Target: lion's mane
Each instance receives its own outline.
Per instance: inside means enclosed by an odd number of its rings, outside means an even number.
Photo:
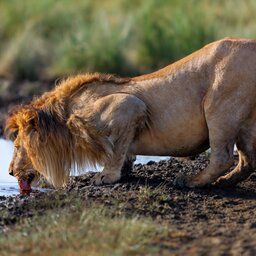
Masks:
[[[18,134],[35,169],[44,175],[53,185],[57,187],[65,184],[67,176],[70,174],[71,170],[79,172],[87,165],[95,166],[97,163],[101,164],[111,158],[113,150],[112,142],[108,138],[104,128],[100,129],[96,129],[92,123],[92,117],[89,110],[85,119],[69,113],[66,107],[68,100],[75,92],[88,86],[93,83],[109,83],[122,84],[128,82],[130,78],[118,78],[114,76],[95,73],[97,74],[76,75],[60,82],[53,91],[47,92],[40,97],[33,100],[29,105],[21,106],[12,111],[6,121],[5,128],[5,133],[8,138],[14,140]]]

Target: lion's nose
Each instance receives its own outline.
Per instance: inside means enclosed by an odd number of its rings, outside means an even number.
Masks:
[[[12,168],[10,171],[9,169],[9,175],[14,176],[14,173]]]

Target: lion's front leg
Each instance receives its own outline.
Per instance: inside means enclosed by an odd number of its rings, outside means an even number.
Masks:
[[[113,159],[108,163],[106,163],[102,172],[95,175],[94,182],[95,185],[99,185],[110,184],[114,183],[120,180],[121,176],[121,171],[125,158],[125,152],[120,152],[119,158],[117,155],[114,155]]]
[[[123,138],[119,140],[117,145],[115,145],[114,154],[112,158],[107,162],[106,163],[102,172],[95,175],[94,184],[97,185],[110,184],[115,182],[119,180],[124,173],[124,168],[122,167],[128,167],[125,165],[129,164],[129,168],[133,162],[131,157],[127,157],[127,151],[131,142],[133,138],[134,131],[132,129],[128,129],[128,135],[126,131],[126,135]]]
[[[136,156],[131,156],[127,155],[125,158],[124,163],[122,158],[119,162],[116,158],[116,160],[115,163],[111,166],[109,166],[106,164],[102,172],[96,175],[94,183],[96,185],[106,184],[110,184],[115,182],[119,180],[122,176],[124,178],[129,176],[129,174],[131,171],[134,163],[136,159]],[[120,172],[118,171],[122,162],[123,162]],[[114,164],[118,162],[120,163],[118,164]],[[113,169],[113,171],[110,170]]]
[[[129,148],[135,136],[137,131],[142,128],[145,121],[146,111],[146,107],[143,101],[134,96],[120,93],[108,96],[102,99],[99,103],[105,106],[107,105],[109,106],[104,108],[104,113],[101,113],[101,116],[104,120],[105,125],[108,126],[109,132],[109,140],[111,140],[113,144],[113,153],[111,157],[105,163],[104,168],[102,172],[95,175],[94,184],[97,185],[109,184],[113,183],[117,181],[121,178],[122,172],[123,167],[129,158],[133,159],[129,155]]]
[[[132,155],[128,155],[130,154],[127,155],[122,167],[121,172],[121,177],[123,178],[127,178],[130,174],[133,168],[134,163],[136,160],[136,156]]]

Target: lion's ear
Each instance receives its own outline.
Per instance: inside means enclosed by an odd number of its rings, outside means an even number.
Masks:
[[[53,118],[52,114],[45,110],[36,110],[31,113],[31,117],[29,119],[28,126],[29,132],[34,133],[32,132],[36,132],[38,135],[41,141],[45,141],[50,132],[51,128],[56,125]]]
[[[38,117],[36,113],[30,113],[30,115],[27,121],[26,128],[27,133],[32,133],[37,132],[38,122]]]
[[[18,113],[18,121],[17,121],[20,127],[20,131],[25,135],[30,137],[29,138],[33,140],[35,137],[36,136],[43,140],[39,123],[39,111],[35,109],[31,108],[28,108]]]
[[[26,113],[26,132],[29,136],[33,136],[35,135],[39,136],[40,140],[44,140],[45,138],[45,132],[42,127],[41,124],[41,119],[43,114],[41,110],[33,110]]]

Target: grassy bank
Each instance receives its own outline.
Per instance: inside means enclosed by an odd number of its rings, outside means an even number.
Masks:
[[[157,241],[168,235],[168,229],[162,225],[158,225],[149,218],[143,218],[132,217],[126,218],[118,213],[115,208],[109,209],[94,205],[86,206],[84,202],[80,200],[75,200],[67,207],[53,211],[47,211],[41,216],[37,215],[30,219],[26,219],[11,229],[7,234],[0,236],[0,241],[1,255],[24,255],[28,256],[33,255],[92,255],[145,255],[158,253],[160,250],[157,245]]]
[[[256,9],[256,4],[254,0],[238,1],[183,0],[179,1],[173,0],[155,0],[143,1],[115,0],[101,1],[79,0],[74,2],[69,0],[59,1],[50,0],[39,2],[31,1],[6,0],[0,2],[0,14],[1,18],[0,35],[1,39],[0,46],[0,75],[10,77],[17,80],[28,79],[32,80],[53,78],[75,72],[96,71],[116,73],[120,75],[134,75],[151,71],[161,67],[182,57],[211,41],[226,36],[256,37],[254,13]]]
[[[27,255],[61,255],[65,256],[74,255],[134,255],[169,255],[170,249],[187,235],[176,228],[170,228],[165,221],[160,221],[162,212],[170,211],[168,206],[163,205],[170,199],[169,192],[165,186],[152,187],[145,185],[140,186],[134,184],[128,187],[126,184],[109,187],[87,187],[76,192],[74,188],[70,192],[62,191],[54,191],[47,194],[40,193],[28,198],[22,197],[7,201],[6,208],[2,209],[0,204],[1,213],[0,220],[0,243],[1,255]],[[74,186],[80,185],[75,181]],[[172,244],[168,243],[169,238]]]

